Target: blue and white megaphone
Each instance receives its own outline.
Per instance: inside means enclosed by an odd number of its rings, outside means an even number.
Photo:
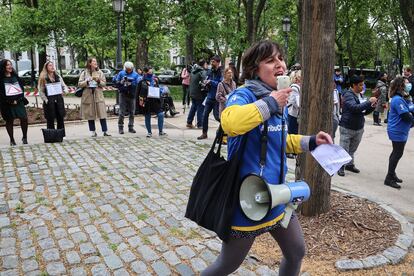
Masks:
[[[283,184],[273,185],[266,183],[262,177],[254,174],[251,174],[243,179],[239,194],[240,205],[243,212],[248,218],[254,221],[260,221],[268,214],[271,209],[280,204],[286,204],[285,213],[284,217],[281,222],[282,227],[287,228],[292,214],[299,204],[309,199],[310,195],[310,189],[307,183],[303,181],[293,182]]]

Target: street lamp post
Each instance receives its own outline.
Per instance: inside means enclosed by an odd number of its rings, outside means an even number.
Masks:
[[[125,1],[123,0],[112,0],[113,8],[113,9],[117,14],[117,40],[116,61],[115,63],[116,71],[118,74],[122,69],[122,51],[121,32],[120,17],[122,12],[124,12]],[[117,91],[116,103],[118,104],[119,102],[119,96]]]
[[[286,63],[288,63],[288,33],[290,32],[291,24],[291,19],[287,16],[283,18],[282,23],[282,28],[285,35],[285,49]]]

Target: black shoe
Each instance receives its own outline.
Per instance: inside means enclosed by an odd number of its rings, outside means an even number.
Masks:
[[[16,142],[13,140],[14,141],[10,141],[10,146],[16,146]]]
[[[384,119],[384,123],[387,124],[388,123],[388,119]]]
[[[377,122],[374,122],[373,125],[376,126],[382,126],[382,124]]]
[[[22,138],[22,143],[24,144],[28,144],[27,138],[25,137]]]
[[[350,172],[356,173],[360,173],[360,170],[355,167],[355,165],[347,165],[346,167],[345,165],[345,170],[352,171]]]
[[[345,175],[344,168],[343,167],[339,169],[337,173],[339,176],[344,177]]]
[[[201,136],[197,137],[198,140],[207,139],[207,134],[203,133]]]
[[[392,187],[398,189],[402,188],[401,187],[399,184],[398,185],[394,179],[389,179],[391,178],[387,177],[384,182],[384,185]]]
[[[136,132],[133,128],[129,128],[128,132],[131,133],[136,133]]]
[[[119,134],[122,134],[120,135],[124,134],[124,130],[123,129],[119,129]]]
[[[104,132],[103,135],[104,136],[110,137],[111,135],[106,132]]]
[[[399,183],[403,183],[403,180],[399,178],[398,178],[396,174],[395,174],[390,178],[392,179],[396,182]]]

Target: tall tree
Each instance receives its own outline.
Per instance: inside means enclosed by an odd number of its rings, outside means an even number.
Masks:
[[[335,1],[327,0],[307,0],[303,2],[302,17],[302,36],[303,46],[302,53],[303,53],[302,90],[307,92],[302,94],[301,100],[300,133],[307,135],[315,134],[321,129],[331,134],[332,126],[332,111],[333,107],[332,90],[332,74],[335,58],[334,44],[335,34]],[[300,156],[301,179],[306,179],[310,186],[312,194],[311,199],[302,206],[302,213],[307,216],[312,216],[329,211],[330,185],[330,177],[309,154]]]
[[[256,4],[256,0],[242,0],[245,10],[247,25],[247,40],[249,44],[253,44],[257,39],[257,35],[259,26],[259,22],[264,8],[267,0],[258,0]]]
[[[414,49],[413,51],[414,43],[414,1],[410,0],[399,0],[401,13],[403,19],[408,30],[410,41],[410,62],[411,68],[414,68]]]

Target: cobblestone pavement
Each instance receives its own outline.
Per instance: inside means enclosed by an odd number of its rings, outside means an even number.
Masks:
[[[165,138],[110,137],[109,139],[102,138],[67,141],[61,144],[40,144],[0,149],[0,214],[0,275],[140,275],[196,275],[215,259],[222,244],[212,233],[202,229],[184,217],[191,180],[209,147],[203,143]],[[268,267],[259,265],[252,260],[247,260],[235,274],[240,275],[273,275]]]

